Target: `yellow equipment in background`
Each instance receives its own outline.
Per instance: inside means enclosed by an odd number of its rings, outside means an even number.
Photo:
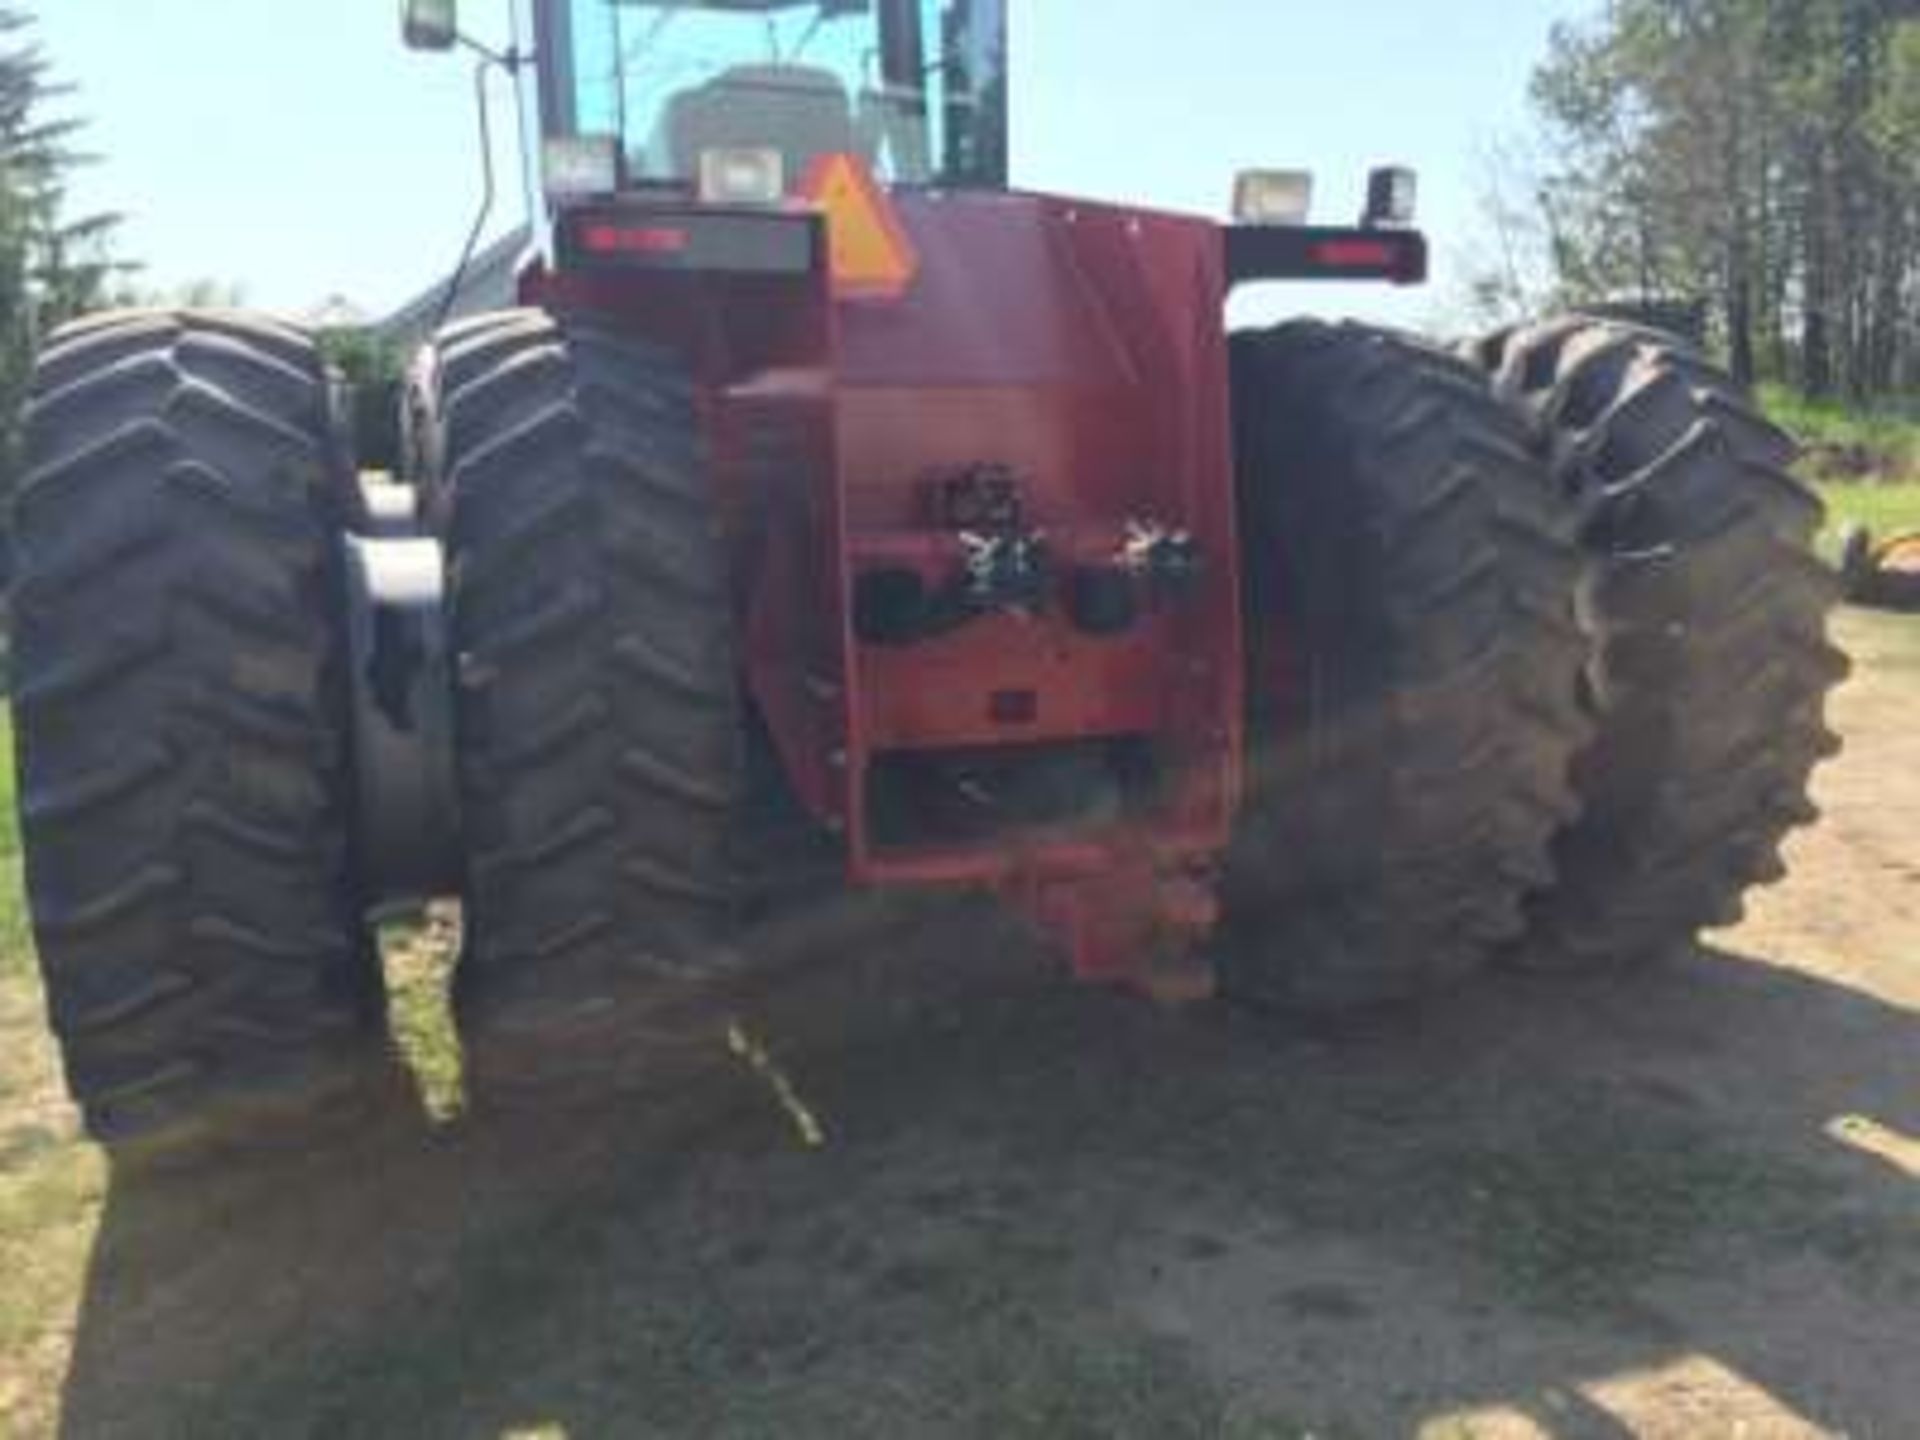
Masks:
[[[1876,543],[1867,527],[1855,525],[1845,531],[1842,542],[1841,565],[1845,597],[1851,603],[1888,609],[1920,612],[1920,531],[1908,531]]]

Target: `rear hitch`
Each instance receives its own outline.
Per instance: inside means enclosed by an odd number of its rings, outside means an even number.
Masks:
[[[1064,946],[1074,977],[1084,983],[1127,989],[1165,1006],[1182,1006],[1211,1000],[1218,992],[1218,977],[1203,945],[1218,924],[1222,910],[1211,875],[1184,866],[1167,867],[1150,856],[1110,857],[1109,869],[1061,877],[1029,877],[1015,887],[1015,902]]]

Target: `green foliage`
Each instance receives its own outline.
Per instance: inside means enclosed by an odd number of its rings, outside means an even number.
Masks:
[[[1822,485],[1820,490],[1829,510],[1828,534],[1835,536],[1848,524],[1864,525],[1875,537],[1886,538],[1909,532],[1920,532],[1920,483],[1908,484],[1851,483]]]
[[[398,349],[384,341],[373,330],[356,328],[323,332],[320,337],[320,347],[326,360],[340,371],[348,382],[357,386],[368,387],[399,382],[404,376],[404,358]]]
[[[246,307],[245,287],[236,282],[224,282],[208,278],[201,278],[178,285],[167,291],[142,295],[137,303],[159,307],[176,307],[199,310],[240,309]]]
[[[1817,485],[1829,515],[1818,545],[1825,558],[1837,562],[1847,527],[1859,525],[1881,538],[1920,529],[1920,397],[1865,406],[1809,398],[1781,385],[1762,386],[1760,396],[1769,417],[1795,437],[1805,450],[1799,472]]]
[[[319,343],[323,356],[351,387],[356,452],[361,469],[392,472],[402,464],[399,413],[406,364],[402,352],[369,329],[355,328],[320,332]]]
[[[1910,176],[1920,176],[1920,18],[1899,21],[1888,39],[1885,60],[1885,84],[1868,109],[1867,126],[1873,144],[1897,166],[1904,165]]]
[[[27,910],[20,880],[21,852],[15,792],[12,718],[8,708],[0,703],[0,981],[24,977],[33,964]]]
[[[67,182],[87,157],[72,147],[79,121],[48,116],[48,107],[65,92],[50,80],[50,64],[30,34],[32,19],[22,7],[0,3],[0,461],[7,491],[11,490],[17,417],[39,342],[58,324],[107,302],[114,284],[127,267],[113,260],[109,245],[120,218],[112,214],[70,215]]]
[[[1762,403],[1771,418],[1797,438],[1807,451],[1806,473],[1818,480],[1849,480],[1886,485],[1920,482],[1920,399],[1890,400],[1869,406],[1810,398],[1778,384],[1761,387]]]
[[[1909,0],[1619,0],[1591,23],[1559,25],[1533,82],[1533,99],[1546,127],[1553,157],[1537,188],[1563,304],[1646,294],[1707,298],[1736,372],[1792,380],[1813,394],[1884,395],[1920,387],[1920,339],[1911,323],[1912,296],[1920,285],[1920,23]]]

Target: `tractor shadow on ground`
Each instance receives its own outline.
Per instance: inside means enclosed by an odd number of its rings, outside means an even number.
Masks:
[[[824,1038],[763,1020],[773,1060],[759,1070],[722,1061],[649,1092],[430,1127],[407,1107],[330,1148],[204,1178],[116,1178],[106,1204],[64,1399],[66,1435],[1090,1435],[1411,1434],[1433,1418],[1496,1407],[1559,1437],[1640,1434],[1622,1376],[1647,1371],[1669,1433],[1750,1413],[1864,1435],[1911,1433],[1920,1411],[1910,1347],[1920,1303],[1920,1014],[1762,962],[1710,953],[1630,982],[1503,980],[1422,1012],[1329,1030],[1212,1012],[1173,1016],[1033,978],[1031,947],[973,911],[895,940],[884,989],[907,995],[938,973],[935,998],[872,1006],[883,1018]],[[856,1008],[876,993],[871,970],[788,1000]]]

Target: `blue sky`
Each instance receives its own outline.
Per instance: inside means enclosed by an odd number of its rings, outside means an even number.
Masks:
[[[451,265],[471,218],[479,186],[468,63],[400,47],[395,0],[40,0],[41,35],[61,76],[80,87],[72,108],[92,121],[87,142],[105,158],[80,183],[80,203],[128,212],[123,248],[150,266],[144,284],[162,290],[202,278],[241,285],[250,303],[297,310],[338,292],[377,314],[401,302]],[[1357,214],[1366,168],[1383,160],[1412,164],[1423,173],[1423,221],[1435,238],[1439,272],[1431,292],[1273,290],[1256,302],[1260,310],[1341,310],[1415,324],[1444,311],[1479,232],[1475,208],[1486,147],[1526,125],[1525,85],[1553,22],[1592,8],[1578,0],[1370,0],[1366,5],[1259,0],[1014,0],[1015,181],[1029,186],[1218,215],[1239,166],[1308,164],[1318,172],[1320,216],[1345,221]],[[464,0],[463,19],[479,35],[504,34],[506,0]],[[501,222],[519,215],[517,164],[507,151]],[[495,110],[504,145],[511,143],[512,106],[503,92]]]

